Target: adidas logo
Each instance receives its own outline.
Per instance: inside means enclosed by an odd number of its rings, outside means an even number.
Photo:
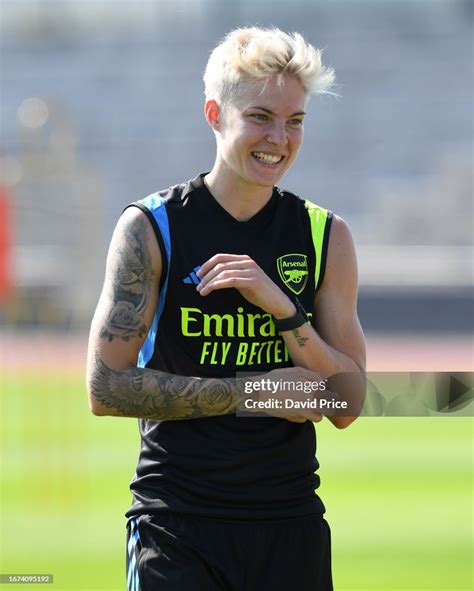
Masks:
[[[196,275],[200,268],[200,266],[196,266],[191,272],[188,276],[183,279],[183,283],[186,284],[192,284],[196,285],[200,283],[200,280]]]

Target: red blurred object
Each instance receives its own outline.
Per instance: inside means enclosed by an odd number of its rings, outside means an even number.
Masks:
[[[10,195],[5,187],[0,186],[0,301],[4,301],[11,293],[13,289],[12,264],[12,212]]]

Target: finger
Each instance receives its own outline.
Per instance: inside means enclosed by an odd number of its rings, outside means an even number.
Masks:
[[[210,293],[215,290],[233,288],[238,289],[242,288],[242,289],[251,287],[254,283],[254,278],[243,276],[239,276],[235,275],[240,272],[233,272],[232,276],[228,277],[221,278],[219,277],[213,280],[202,288],[203,289],[198,289],[200,295],[204,296]],[[248,273],[244,271],[239,273]]]
[[[224,262],[218,263],[213,267],[203,276],[201,274],[201,280],[198,287],[202,288],[208,283],[216,277],[222,273],[235,271],[244,270],[248,268],[255,268],[255,263],[251,260],[244,260]]]
[[[234,261],[253,260],[247,255],[240,255],[219,253],[215,255],[205,262],[200,268],[197,272],[197,276],[201,277],[205,275],[212,268],[219,263],[224,263]]]

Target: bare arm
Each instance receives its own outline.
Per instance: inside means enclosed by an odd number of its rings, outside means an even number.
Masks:
[[[179,419],[219,415],[233,412],[237,404],[237,390],[235,379],[208,379],[178,376],[149,369],[136,367],[138,354],[144,342],[156,310],[162,266],[161,253],[150,223],[143,212],[136,208],[129,208],[124,213],[118,223],[110,244],[104,285],[91,327],[88,351],[87,386],[91,411],[97,415],[103,415],[160,419]]]
[[[341,218],[334,216],[329,243],[325,277],[322,286],[316,295],[314,308],[316,331],[308,324],[295,330],[282,333],[294,364],[319,372],[325,376],[344,373],[358,374],[365,371],[366,356],[364,336],[357,315],[357,299],[358,281],[357,262],[352,238],[349,228]],[[346,383],[351,402],[357,407],[363,400],[364,380],[355,375],[353,380],[338,379],[339,387]],[[355,420],[356,416],[328,416],[334,425],[340,428],[346,427]]]
[[[96,353],[91,372],[89,387],[92,412],[99,415],[134,417],[158,420],[171,420],[197,418],[220,415],[234,412],[237,405],[238,395],[235,379],[208,379],[193,377],[184,377],[150,369],[132,368],[121,371],[116,371],[107,366]]]
[[[308,324],[295,330],[282,333],[294,363],[321,373],[326,376],[344,372],[356,372],[365,370],[365,344],[357,313],[357,300],[358,280],[357,265],[353,241],[348,227],[341,218],[334,216],[328,248],[328,255],[324,280],[320,289],[316,294],[314,308],[316,331]]]

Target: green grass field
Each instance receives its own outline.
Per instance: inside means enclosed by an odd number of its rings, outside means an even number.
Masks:
[[[471,564],[473,523],[472,440],[473,418],[446,417],[442,418],[361,418],[347,430],[339,431],[325,421],[318,426],[318,455],[322,484],[319,492],[327,507],[327,518],[332,528],[334,581],[336,591],[405,591],[436,590],[465,591],[473,589]],[[64,590],[124,590],[125,523],[124,514],[130,502],[128,484],[134,472],[139,446],[138,428],[136,420],[93,417],[88,410],[82,376],[68,372],[58,374],[5,373],[2,378],[2,498],[1,573],[54,574],[54,584],[47,589]]]

